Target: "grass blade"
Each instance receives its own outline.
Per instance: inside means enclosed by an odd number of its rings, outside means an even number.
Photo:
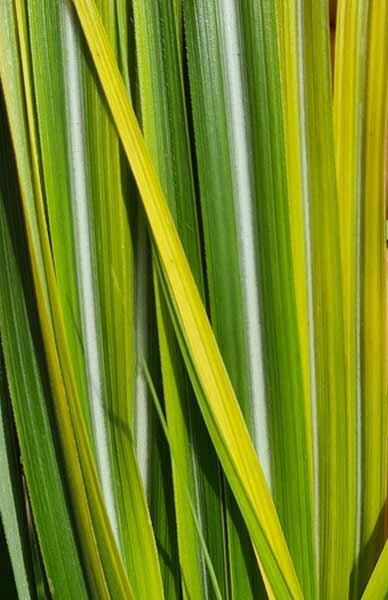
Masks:
[[[334,89],[334,130],[341,244],[342,274],[344,299],[345,357],[346,366],[348,403],[347,434],[352,441],[352,446],[348,464],[349,524],[352,537],[350,540],[351,564],[359,553],[359,524],[355,522],[360,515],[361,469],[361,425],[360,342],[360,245],[361,202],[363,181],[362,164],[364,141],[363,120],[365,116],[366,47],[368,24],[368,3],[360,2],[343,2],[338,2],[335,56]],[[352,572],[352,594],[358,595],[358,569],[357,563]],[[354,91],[350,96],[349,90]]]
[[[232,382],[250,434],[256,446],[267,481],[271,478],[268,447],[267,410],[264,391],[260,313],[257,280],[256,234],[252,193],[250,149],[244,118],[245,94],[242,67],[239,60],[240,50],[239,20],[236,2],[200,1],[184,3],[184,14],[191,99],[192,103],[201,214],[203,222],[210,319],[224,361]],[[238,597],[251,598],[258,586],[256,561],[238,511],[230,492],[226,488],[228,556],[231,581],[231,593]]]
[[[247,69],[250,129],[252,133],[252,152],[259,262],[259,279],[263,326],[263,347],[266,378],[266,397],[270,438],[271,476],[274,499],[304,595],[310,599],[316,596],[316,558],[314,548],[314,504],[311,390],[311,363],[309,339],[311,324],[308,311],[308,258],[305,253],[308,246],[308,223],[305,212],[305,175],[302,164],[303,127],[301,122],[297,58],[296,54],[299,32],[295,3],[281,2],[282,12],[276,3],[263,0],[259,2],[246,2],[240,9]]]
[[[118,542],[118,525],[109,452],[107,426],[104,411],[104,386],[101,355],[101,347],[98,333],[96,291],[93,270],[92,243],[91,238],[85,158],[83,116],[81,105],[81,79],[79,65],[80,63],[74,18],[71,5],[64,5],[63,26],[64,64],[67,98],[67,124],[69,139],[70,154],[69,158],[71,175],[72,197],[71,203],[75,244],[75,260],[77,269],[82,330],[82,338],[85,357],[88,391],[96,459],[105,505],[116,540]],[[55,240],[55,231],[52,232]]]
[[[77,386],[77,394],[80,400],[85,421],[90,434],[90,413],[88,399],[85,354],[80,335],[82,324],[80,300],[78,293],[78,283],[76,253],[72,214],[72,195],[67,135],[53,135],[53,131],[66,132],[67,109],[64,77],[65,61],[62,37],[61,1],[56,0],[50,3],[33,0],[27,3],[15,2],[15,12],[19,35],[25,36],[20,45],[25,45],[26,54],[23,67],[24,71],[29,70],[28,77],[32,88],[36,110],[34,115],[37,141],[39,146],[43,201],[45,202],[52,242],[53,260],[57,278],[58,292],[67,326],[67,334],[74,358],[74,368]],[[61,203],[55,200],[61,195]],[[56,65],[56,69],[51,68],[52,63]]]
[[[345,356],[344,297],[342,283],[339,209],[336,180],[332,107],[328,7],[326,2],[318,3],[304,2],[302,17],[303,47],[303,63],[300,74],[303,85],[303,95],[306,129],[306,151],[309,215],[311,226],[312,272],[314,282],[313,306],[314,316],[315,372],[317,399],[318,439],[319,523],[319,584],[321,597],[348,597],[350,576],[353,563],[355,532],[355,439],[354,430],[344,430],[344,423],[354,424],[354,400],[348,396]]]
[[[387,446],[387,349],[386,328],[382,325],[387,319],[386,299],[387,289],[385,216],[386,209],[385,176],[386,147],[385,142],[388,91],[386,74],[388,67],[388,41],[386,33],[388,25],[388,5],[384,3],[370,3],[366,90],[365,138],[363,174],[363,189],[361,209],[361,297],[360,302],[361,342],[362,445],[361,550],[362,566],[360,576],[360,586],[363,590],[384,544],[384,507],[386,503],[388,469]]]
[[[138,59],[142,124],[146,142],[156,165],[171,209],[199,287],[203,290],[196,205],[192,172],[181,64],[176,35],[174,8],[171,2],[148,2],[134,2],[134,11]],[[223,524],[222,506],[219,502],[221,481],[217,460],[194,402],[193,394],[169,316],[156,277],[155,281],[156,303],[164,396],[172,450],[177,459],[173,463],[174,490],[177,524],[178,542],[185,594],[191,597],[207,597],[207,576],[204,572],[202,551],[184,489],[183,481],[191,491],[191,499],[208,540],[210,551],[214,558],[218,574],[222,577],[225,571],[224,565],[222,528]],[[201,456],[206,456],[206,474],[202,465]]]

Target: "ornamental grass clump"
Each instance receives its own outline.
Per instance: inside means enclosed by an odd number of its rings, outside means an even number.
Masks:
[[[388,94],[388,1],[380,0],[229,0],[1,0],[0,5],[0,539],[3,559],[0,580],[4,598],[76,600],[204,600],[302,599],[311,600],[383,600],[388,597],[388,546],[386,177]]]

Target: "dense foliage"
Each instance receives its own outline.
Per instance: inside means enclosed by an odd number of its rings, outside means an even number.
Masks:
[[[387,314],[386,223],[388,100],[388,1],[380,0],[216,0],[0,0],[0,543],[3,559],[0,582],[6,598],[111,599],[257,599],[382,600],[388,596]]]

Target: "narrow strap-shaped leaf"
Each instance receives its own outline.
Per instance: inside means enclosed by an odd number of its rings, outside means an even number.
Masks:
[[[62,21],[59,25],[63,40],[63,53],[66,99],[66,117],[65,125],[69,140],[68,158],[71,190],[70,213],[75,245],[74,258],[76,265],[82,329],[80,331],[85,360],[86,377],[88,389],[87,399],[91,422],[96,460],[104,501],[115,538],[119,542],[117,510],[115,500],[108,436],[107,399],[108,395],[103,366],[101,336],[99,325],[99,305],[94,272],[92,227],[90,227],[90,215],[86,169],[83,117],[82,107],[78,32],[74,21],[73,6],[65,3]],[[53,206],[60,204],[58,196],[51,194],[50,200]],[[45,89],[44,79],[40,78],[35,87]],[[55,238],[55,231],[50,225],[50,230]],[[125,348],[121,355],[125,356]]]
[[[142,124],[146,143],[151,152],[184,246],[197,281],[202,290],[202,279],[198,227],[187,123],[185,111],[183,82],[177,38],[173,2],[134,2],[134,9],[139,75]],[[219,577],[224,580],[224,549],[222,503],[218,502],[221,495],[221,481],[218,463],[198,410],[169,315],[156,278],[155,283],[159,339],[165,403],[172,451],[176,458],[172,463],[173,469],[178,540],[184,592],[189,597],[207,597],[207,577],[203,567],[203,558],[194,520],[185,494],[184,481],[191,492],[191,502],[196,506]],[[206,473],[201,458],[206,456]]]
[[[365,117],[366,99],[365,95],[367,34],[369,24],[368,2],[356,2],[339,0],[337,12],[335,48],[334,97],[334,129],[336,170],[337,174],[344,306],[345,352],[347,395],[347,416],[346,427],[349,440],[348,484],[347,493],[349,497],[348,522],[350,537],[350,548],[352,594],[358,597],[358,564],[354,564],[354,559],[359,553],[359,532],[360,524],[355,521],[362,516],[360,512],[362,428],[360,366],[360,253],[362,242],[360,235],[361,229],[361,202],[363,183],[363,169],[362,164],[365,133],[363,129],[363,121]]]
[[[67,323],[67,335],[72,348],[78,393],[87,426],[90,422],[87,389],[85,351],[82,338],[81,299],[78,293],[77,268],[75,241],[75,234],[72,217],[72,205],[71,172],[66,131],[67,109],[66,103],[69,91],[65,86],[64,76],[65,69],[64,62],[62,21],[61,16],[62,3],[57,0],[48,3],[36,0],[25,3],[26,42],[31,46],[30,62],[31,76],[31,84],[34,88],[34,100],[36,108],[36,131],[40,152],[43,196],[46,204],[53,251],[53,259],[64,318]],[[17,9],[19,27],[21,27],[22,11]],[[62,202],[56,201],[59,195]],[[53,135],[54,130],[58,135]]]
[[[282,2],[280,10],[272,0],[242,2],[240,7],[249,96],[249,122],[252,135],[252,146],[257,236],[260,261],[259,280],[263,327],[263,344],[270,439],[271,477],[274,499],[305,598],[316,597],[316,558],[314,549],[312,413],[310,404],[311,366],[309,329],[312,325],[308,309],[308,243],[305,237],[307,232],[305,174],[302,167],[302,148],[305,142],[301,114],[298,74],[297,50],[301,33],[298,28],[296,3]]]
[[[204,417],[220,459],[245,519],[254,544],[260,557],[266,578],[274,594],[284,598],[301,598],[300,589],[274,506],[239,408],[182,247],[138,125],[128,99],[126,90],[114,60],[114,56],[94,3],[89,0],[73,0],[122,143],[140,191],[154,241],[159,254],[169,293],[179,320],[179,328],[191,357],[191,371]],[[189,355],[185,355],[189,366]]]
[[[268,448],[267,410],[264,389],[259,294],[257,278],[257,241],[249,141],[245,114],[246,104],[238,9],[236,1],[192,0],[184,3],[184,15],[191,100],[192,104],[201,214],[204,231],[206,268],[209,296],[209,314],[219,347],[233,385],[249,431],[258,453],[268,482],[270,481],[270,460]],[[227,543],[232,596],[248,598],[254,597],[259,584],[256,562],[238,511],[230,494],[226,488],[227,520]]]
[[[354,471],[355,441],[354,431],[349,431],[344,425],[354,421],[354,405],[348,398],[345,356],[345,338],[339,214],[335,165],[330,57],[328,1],[317,2],[309,0],[303,3],[302,19],[303,59],[299,76],[302,83],[304,110],[306,129],[306,161],[312,258],[315,359],[315,381],[317,405],[318,431],[319,523],[319,583],[320,595],[325,598],[348,597],[351,570],[353,565],[354,539]]]
[[[193,107],[194,128],[200,188],[201,213],[204,226],[206,259],[211,321],[251,436],[257,443],[269,479],[268,450],[265,446],[265,414],[257,408],[264,394],[261,367],[261,348],[256,273],[256,247],[254,215],[252,211],[252,197],[249,153],[250,149],[246,136],[243,110],[246,102],[240,64],[235,65],[237,80],[234,85],[240,85],[242,98],[233,98],[239,105],[235,113],[228,97],[233,91],[229,80],[227,46],[229,42],[227,18],[218,0],[191,0],[184,5],[191,98]],[[235,43],[229,53],[240,51],[239,31],[229,33]],[[235,139],[237,125],[242,128],[239,139]],[[235,16],[238,20],[238,11],[234,7]],[[234,123],[239,116],[243,122]],[[245,245],[248,238],[249,248]]]
[[[361,561],[360,584],[362,591],[381,551],[384,541],[384,510],[386,506],[388,469],[387,440],[388,425],[387,420],[387,330],[384,324],[387,320],[387,305],[386,234],[385,230],[386,208],[386,137],[388,94],[388,2],[370,2],[366,87],[366,106],[364,126],[365,144],[364,148],[363,181],[361,212],[361,289],[360,307],[361,337],[361,380],[362,448],[361,547]]]

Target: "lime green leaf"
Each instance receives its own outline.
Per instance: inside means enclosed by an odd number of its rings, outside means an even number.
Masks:
[[[362,561],[360,583],[363,588],[380,553],[384,542],[384,529],[382,525],[386,508],[388,468],[387,441],[387,329],[384,325],[387,321],[387,284],[385,227],[386,209],[386,135],[388,88],[387,72],[388,68],[388,6],[386,2],[369,3],[369,24],[366,83],[366,102],[364,128],[365,144],[363,150],[363,183],[361,207],[361,271],[360,316],[361,386],[362,442],[361,553]]]
[[[357,461],[350,455],[348,493],[352,506],[348,514],[353,521],[354,536],[358,533],[358,546],[355,550],[360,558],[352,572],[353,592],[356,596],[364,587],[383,545],[383,530],[380,526],[386,494],[387,464],[386,433],[386,329],[380,325],[386,318],[386,275],[384,233],[385,203],[384,194],[385,128],[387,88],[385,73],[387,68],[388,48],[384,35],[388,17],[384,4],[372,5],[367,2],[338,2],[334,94],[334,106],[336,151],[344,293],[344,318],[346,338],[346,367],[348,391],[348,436],[357,436]],[[358,514],[362,515],[356,529],[354,524],[356,500]],[[354,490],[357,465],[357,498]]]
[[[308,0],[301,9],[303,50],[303,61],[299,75],[303,92],[306,140],[305,156],[307,175],[312,274],[314,285],[312,298],[314,321],[315,375],[318,459],[318,471],[319,505],[318,509],[319,533],[317,550],[319,557],[319,586],[321,596],[329,598],[348,597],[350,577],[354,559],[355,525],[355,445],[354,416],[355,412],[354,399],[348,394],[345,356],[346,346],[344,315],[344,298],[341,265],[340,225],[335,164],[330,60],[329,17],[327,2],[318,3]]]
[[[334,133],[336,166],[338,191],[344,307],[343,314],[344,324],[347,397],[347,434],[351,442],[348,467],[348,485],[347,492],[349,499],[348,517],[349,521],[350,541],[349,547],[352,572],[352,593],[357,595],[358,579],[358,564],[354,565],[354,558],[360,552],[359,543],[359,523],[355,522],[360,510],[361,470],[361,433],[360,428],[361,418],[360,401],[360,313],[360,227],[362,187],[363,178],[362,169],[363,146],[364,142],[363,120],[365,113],[365,89],[366,65],[365,56],[368,25],[367,2],[346,2],[340,1],[338,5],[335,45],[334,100]]]

